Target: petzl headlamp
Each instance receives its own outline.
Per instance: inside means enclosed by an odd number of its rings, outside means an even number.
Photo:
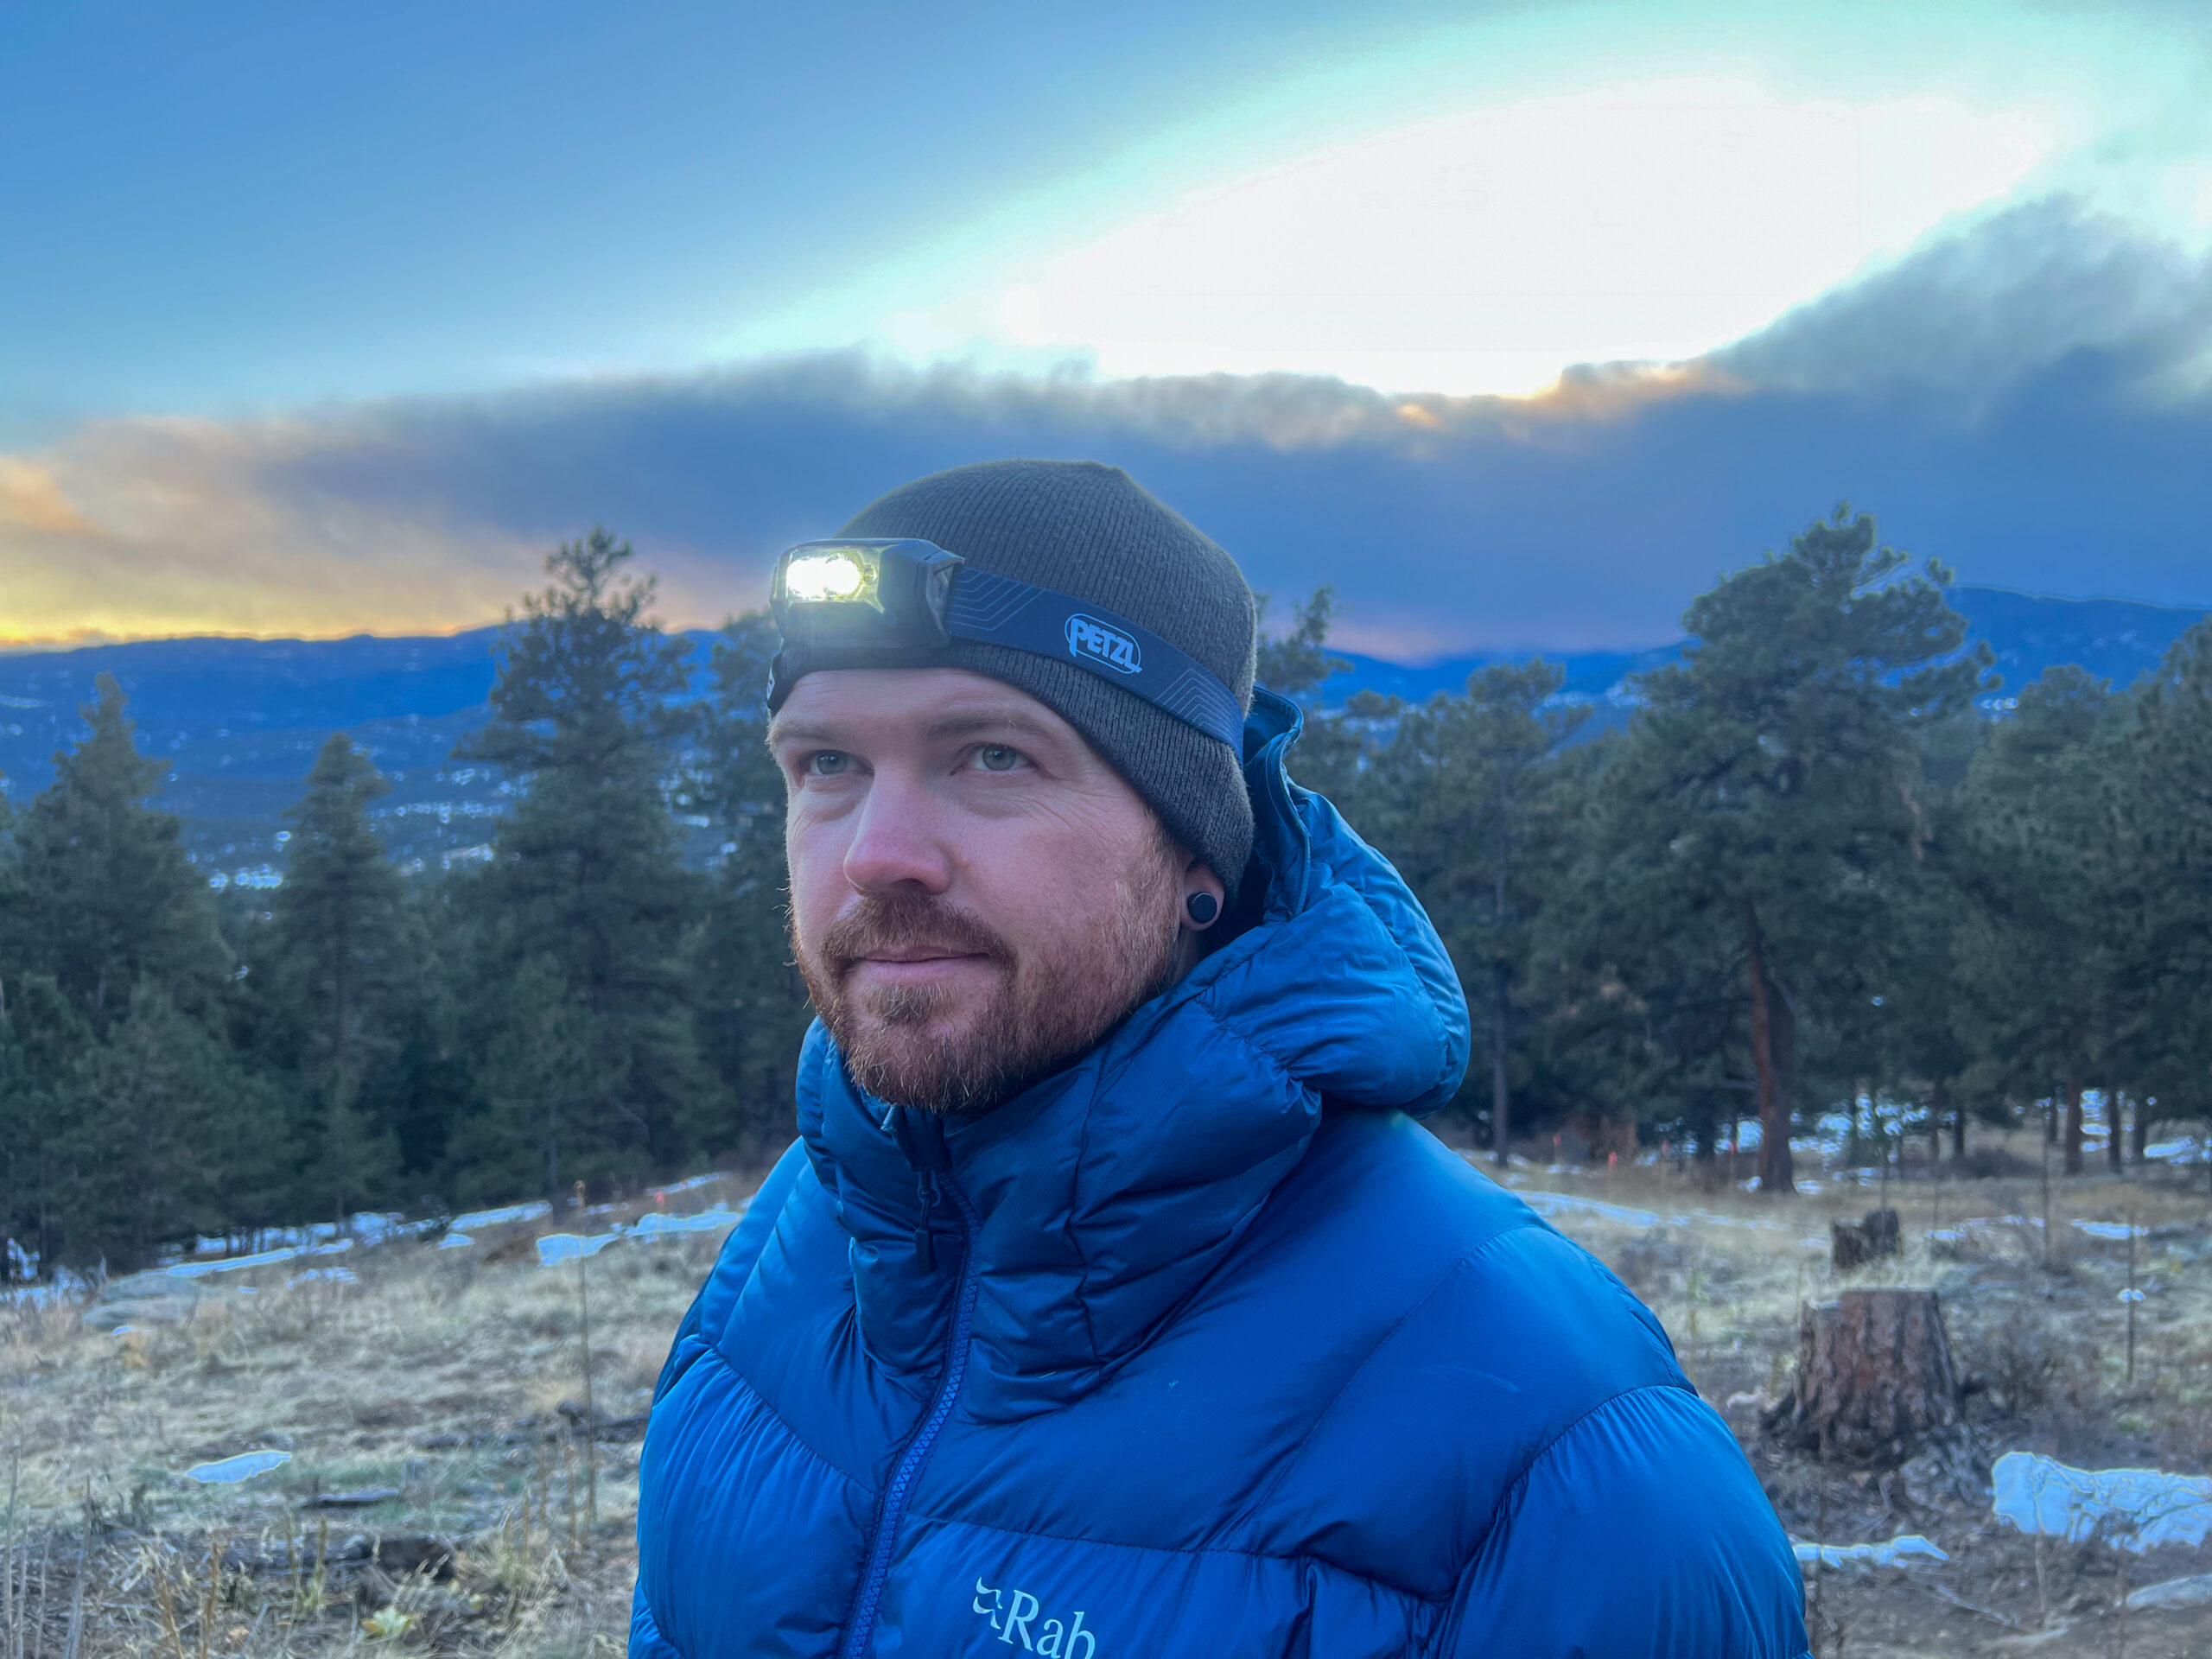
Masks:
[[[796,650],[807,669],[931,666],[956,639],[992,644],[1071,664],[1124,689],[1206,734],[1241,749],[1243,714],[1234,695],[1218,677],[1165,639],[1109,610],[1053,590],[967,566],[962,558],[925,540],[853,540],[803,542],[780,556],[772,582],[772,609],[784,645],[772,668],[768,707],[779,709],[795,678],[785,658]]]

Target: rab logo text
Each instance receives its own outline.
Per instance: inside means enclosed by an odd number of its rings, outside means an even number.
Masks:
[[[1122,632],[1087,615],[1071,615],[1065,625],[1067,645],[1071,655],[1099,661],[1122,673],[1134,675],[1141,671],[1141,653],[1135,641]]]
[[[1094,1634],[1084,1628],[1085,1611],[1077,1609],[1065,1624],[1058,1617],[1045,1617],[1037,1597],[1020,1589],[999,1590],[977,1580],[972,1610],[986,1618],[1001,1643],[1043,1656],[1043,1659],[1097,1659]]]

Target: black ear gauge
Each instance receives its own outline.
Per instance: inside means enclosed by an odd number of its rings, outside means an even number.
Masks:
[[[1219,903],[1211,893],[1201,891],[1191,894],[1186,900],[1186,909],[1192,921],[1201,927],[1211,925],[1219,912]]]

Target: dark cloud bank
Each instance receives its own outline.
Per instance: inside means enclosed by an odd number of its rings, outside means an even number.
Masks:
[[[853,355],[797,359],[696,378],[570,387],[474,402],[389,405],[346,418],[354,437],[261,482],[293,498],[331,496],[552,539],[601,521],[626,532],[667,575],[671,608],[689,621],[757,603],[766,557],[785,541],[827,532],[871,497],[914,475],[970,460],[1011,454],[1099,458],[1120,464],[1232,549],[1258,587],[1287,596],[1332,583],[1350,605],[1357,643],[1395,655],[1526,645],[1572,650],[1643,646],[1671,638],[1688,597],[1846,499],[1879,515],[1887,538],[1986,586],[2189,605],[2212,602],[2211,287],[2204,266],[2054,201],[1995,219],[1673,375],[1584,370],[1544,400],[1393,398],[1332,381],[1287,376],[1110,382],[887,368]]]

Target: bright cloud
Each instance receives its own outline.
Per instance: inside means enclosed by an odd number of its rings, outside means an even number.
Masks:
[[[2053,118],[1927,97],[1866,103],[1794,101],[1749,82],[1682,79],[1629,84],[1452,116],[1357,141],[1185,196],[1058,256],[1001,296],[999,326],[1017,346],[1086,347],[1109,375],[1292,371],[1338,375],[1363,385],[1460,393],[1526,391],[1548,384],[1574,361],[1682,360],[1744,336],[1789,309],[1898,254],[1951,216],[2007,196],[2065,142]]]

